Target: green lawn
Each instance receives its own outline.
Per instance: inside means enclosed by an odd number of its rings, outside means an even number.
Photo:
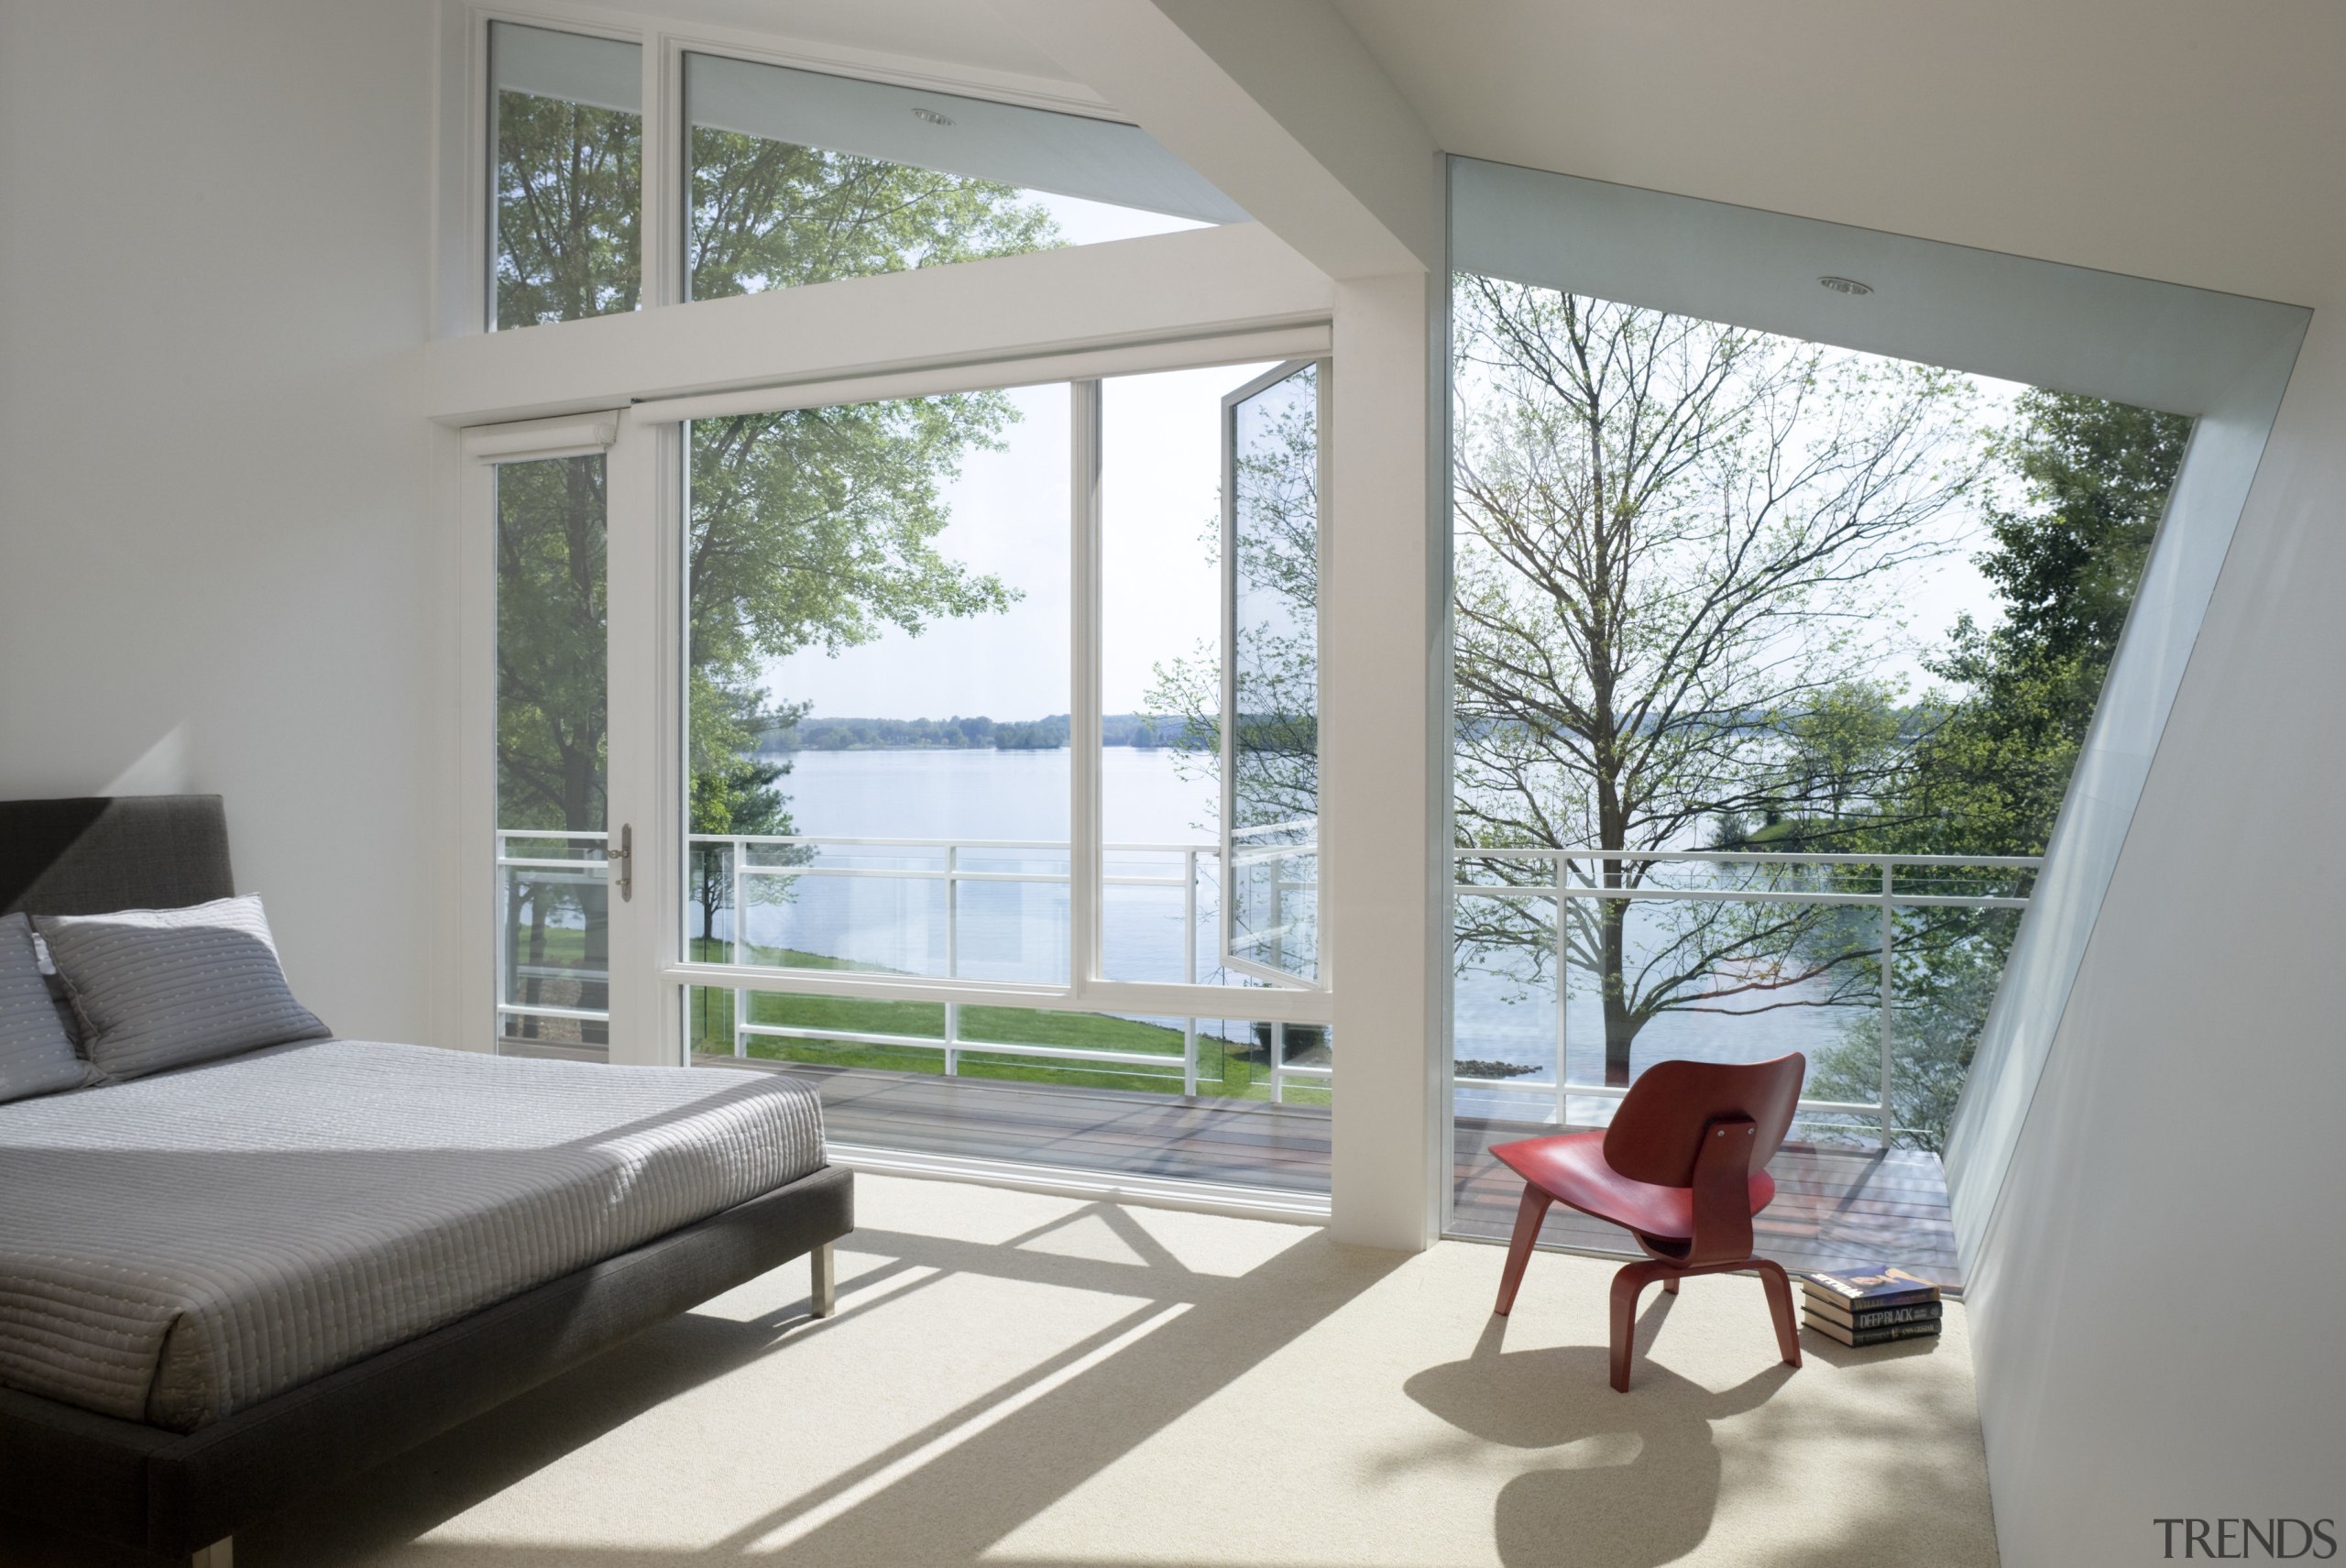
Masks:
[[[1182,1038],[1179,1028],[1100,1014],[966,1005],[959,1009],[960,1077],[1180,1094]],[[751,1023],[941,1041],[945,1034],[942,1004],[754,992],[748,998]],[[747,1053],[756,1058],[943,1074],[943,1050],[913,1045],[834,1042],[752,1036]],[[1266,1101],[1270,1097],[1267,1066],[1248,1037],[1226,1041],[1200,1026],[1198,1092],[1202,1096]],[[693,986],[687,992],[692,1050],[700,1055],[731,1055],[734,993],[729,990]],[[1073,1063],[1012,1053],[972,1053],[969,1047],[977,1043],[1110,1049],[1162,1057],[1166,1065]],[[852,970],[858,967],[829,957],[789,949],[752,947],[746,957],[760,967]],[[584,959],[585,933],[577,928],[548,927],[540,963],[575,966]],[[1290,1081],[1286,1097],[1289,1103],[1326,1105],[1331,1096],[1323,1088]],[[695,938],[690,947],[699,961],[730,962],[729,943]]]
[[[1179,1028],[1099,1014],[963,1004],[959,1010],[960,1077],[1181,1093],[1182,1036]],[[943,1040],[945,1009],[938,1003],[866,1000],[761,992],[749,994],[751,1023]],[[752,1036],[747,1051],[751,1058],[942,1074],[943,1050],[918,1047]],[[1200,1029],[1198,1092],[1202,1096],[1268,1100],[1268,1069],[1246,1039],[1225,1041]],[[694,1051],[723,1055],[731,1052],[733,992],[696,986],[690,1001]],[[973,1053],[969,1047],[980,1043],[1117,1050],[1162,1057],[1166,1065],[1073,1063],[1012,1053]],[[756,965],[825,970],[854,969],[838,959],[795,950],[753,948],[749,956]],[[695,957],[704,961],[729,961],[731,949],[724,941],[694,941]],[[1326,1104],[1326,1091],[1289,1082],[1289,1102]]]

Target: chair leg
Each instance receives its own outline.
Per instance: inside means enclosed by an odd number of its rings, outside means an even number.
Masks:
[[[1511,1310],[1547,1211],[1553,1200],[1537,1186],[1526,1182],[1494,1311],[1496,1315],[1507,1316]]]
[[[1615,1275],[1611,1288],[1611,1332],[1610,1338],[1611,1386],[1623,1394],[1628,1391],[1638,1298],[1645,1287],[1658,1278],[1670,1281],[1675,1271],[1671,1265],[1652,1260],[1627,1264]]]
[[[1754,1263],[1764,1285],[1783,1362],[1796,1368],[1803,1365],[1791,1287],[1786,1272],[1780,1264],[1767,1258],[1754,1258]]]
[[[1663,1287],[1666,1293],[1674,1296],[1680,1292],[1681,1277],[1673,1273],[1665,1277],[1663,1280]]]

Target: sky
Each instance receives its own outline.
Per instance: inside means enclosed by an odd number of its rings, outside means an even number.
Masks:
[[[895,632],[832,658],[811,651],[767,665],[768,686],[779,699],[814,702],[816,716],[904,718],[984,715],[998,719],[1025,719],[1070,711],[1070,391],[1063,383],[1007,393],[1020,415],[1003,451],[972,453],[946,495],[951,521],[936,543],[944,554],[974,571],[992,573],[1024,596],[1005,614],[933,623],[916,637]],[[1247,365],[1109,378],[1102,394],[1102,684],[1105,712],[1144,711],[1156,666],[1218,641],[1218,594],[1211,536],[1217,530],[1220,400],[1269,366]]]

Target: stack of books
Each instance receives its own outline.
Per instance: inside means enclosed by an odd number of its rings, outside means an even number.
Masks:
[[[1940,1332],[1943,1307],[1938,1285],[1898,1268],[1886,1267],[1874,1272],[1847,1275],[1811,1272],[1803,1277],[1803,1317],[1807,1327],[1849,1346],[1866,1346],[1897,1340],[1934,1336]]]

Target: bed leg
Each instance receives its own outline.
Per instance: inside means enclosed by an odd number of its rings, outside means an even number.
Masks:
[[[836,1311],[836,1282],[833,1243],[826,1242],[816,1248],[810,1255],[812,1281],[811,1297],[811,1315],[818,1319],[830,1317]],[[197,1568],[210,1568],[210,1565],[199,1563]],[[225,1560],[219,1568],[227,1568]]]
[[[196,1552],[189,1559],[189,1568],[233,1568],[233,1537],[225,1537]]]

